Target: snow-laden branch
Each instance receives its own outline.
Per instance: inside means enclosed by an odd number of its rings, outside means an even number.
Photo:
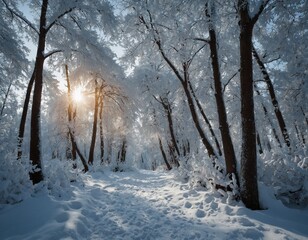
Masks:
[[[166,55],[162,47],[160,38],[158,30],[155,27],[153,23],[151,12],[148,9],[147,12],[149,16],[149,25],[145,20],[144,18],[141,14],[139,17],[140,22],[145,26],[148,31],[152,32],[155,44],[157,45],[159,51],[163,58],[175,74],[182,83],[185,81],[176,67]]]
[[[50,52],[45,54],[44,57],[45,59],[56,53],[63,52],[63,50],[52,50],[54,51],[50,51]]]
[[[226,83],[225,85],[224,83],[223,90],[223,94],[225,91],[227,86],[230,82],[240,71],[240,69],[238,69],[228,80]]]
[[[194,38],[193,39],[193,40],[200,41],[207,43],[209,43],[209,39],[196,37]]]
[[[69,13],[73,11],[76,7],[73,7],[69,9],[64,12],[58,16],[55,20],[50,23],[48,27],[46,27],[46,32],[48,32],[53,25],[64,16]]]
[[[12,15],[12,16],[16,16],[17,17],[22,21],[29,27],[33,30],[39,35],[39,31],[35,27],[28,19],[17,12],[15,11],[11,8],[10,7],[5,0],[2,0],[2,1],[4,4],[6,8]]]

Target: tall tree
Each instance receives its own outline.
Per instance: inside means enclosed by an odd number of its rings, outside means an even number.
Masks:
[[[216,34],[215,26],[213,22],[213,16],[212,16],[215,11],[215,3],[210,2],[210,4],[206,4],[205,13],[208,19],[209,43],[212,68],[214,82],[215,96],[217,108],[218,117],[219,121],[219,127],[222,141],[226,168],[226,172],[231,179],[231,175],[234,174],[236,179],[238,183],[238,177],[236,165],[236,159],[233,144],[230,133],[225,104],[223,94],[223,90],[221,80],[221,75],[219,62],[218,47],[217,49],[218,44]]]
[[[205,147],[210,158],[217,158],[217,155],[214,149],[208,139],[200,123],[196,109],[191,92],[189,88],[188,82],[190,81],[189,76],[189,70],[190,64],[193,59],[194,54],[191,59],[187,61],[182,62],[182,67],[181,72],[184,74],[181,74],[179,70],[176,66],[166,54],[163,48],[163,43],[160,36],[160,32],[157,27],[152,17],[152,13],[147,9],[147,15],[148,21],[146,21],[144,16],[142,15],[139,16],[140,23],[143,24],[146,28],[152,35],[153,40],[157,47],[159,52],[166,63],[175,75],[180,82],[185,94],[193,121],[202,142]]]
[[[43,178],[41,167],[41,150],[40,127],[40,118],[43,83],[43,72],[45,59],[55,53],[64,52],[80,52],[83,56],[92,51],[94,58],[104,55],[110,57],[109,53],[106,47],[99,47],[97,32],[93,29],[103,26],[97,22],[103,22],[105,29],[109,28],[109,24],[113,24],[113,14],[111,5],[106,1],[95,1],[95,3],[86,1],[54,1],[42,0],[41,4],[40,17],[38,27],[36,27],[37,24],[32,23],[17,9],[17,5],[9,3],[5,0],[2,0],[6,8],[11,14],[22,22],[37,35],[37,50],[34,71],[34,85],[32,106],[30,144],[30,159],[33,164],[33,171],[29,174],[34,184],[40,182]],[[81,23],[83,21],[90,21],[94,24],[89,27]],[[49,48],[55,49],[47,53],[45,52],[47,43]],[[71,40],[63,40],[64,35]],[[31,93],[31,82],[30,80],[29,88]],[[105,19],[109,19],[106,24],[104,22]],[[34,4],[30,7],[35,7],[38,5]],[[70,41],[70,47],[66,44]],[[62,35],[58,32],[66,33]],[[102,51],[97,51],[98,47]],[[85,44],[80,44],[82,42]]]
[[[241,179],[241,196],[242,200],[247,207],[254,210],[260,209],[258,188],[257,181],[257,167],[256,144],[256,132],[254,112],[253,83],[252,45],[253,28],[259,17],[270,0],[263,1],[258,10],[252,17],[251,15],[249,5],[249,0],[238,0],[238,11],[240,22],[239,21],[240,31],[240,75],[241,97],[241,107],[242,129],[242,142],[241,165],[241,171],[240,175]]]
[[[94,113],[93,117],[92,134],[91,143],[89,152],[88,163],[92,165],[93,164],[94,156],[95,145],[96,139],[97,129],[97,125],[99,106],[99,88],[98,83],[96,78],[95,80],[95,85],[94,102]]]
[[[41,8],[40,18],[39,33],[39,37],[37,51],[36,55],[35,72],[35,84],[33,94],[32,108],[31,117],[31,126],[30,149],[30,160],[32,161],[33,169],[30,173],[30,178],[34,184],[38,183],[43,180],[42,166],[41,157],[41,141],[40,136],[41,132],[40,125],[41,105],[41,101],[43,84],[43,69],[45,57],[44,55],[45,49],[45,44],[47,32],[46,19],[47,12],[48,6],[48,0],[43,0]]]

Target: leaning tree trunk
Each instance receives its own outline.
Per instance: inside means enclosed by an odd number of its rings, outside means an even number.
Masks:
[[[44,57],[46,34],[47,34],[46,23],[46,17],[48,4],[48,0],[43,0],[41,9],[40,24],[38,45],[36,58],[35,69],[35,84],[33,94],[31,121],[30,147],[30,160],[32,163],[33,168],[30,174],[30,178],[34,184],[41,182],[43,179],[42,167],[41,154],[40,120],[41,102],[43,83],[43,68],[45,57]]]
[[[207,6],[206,11],[206,15],[209,20],[209,42],[212,68],[214,81],[215,95],[218,116],[219,122],[219,130],[220,130],[223,147],[226,169],[226,174],[232,179],[231,175],[234,174],[236,178],[237,184],[239,185],[237,170],[236,165],[236,159],[233,144],[230,133],[227,116],[223,95],[219,62],[218,56],[217,43],[216,32],[213,25],[212,20],[212,16],[210,10]],[[210,6],[211,9],[214,6]]]
[[[203,109],[200,102],[197,97],[192,86],[192,85],[190,81],[188,82],[189,88],[190,90],[198,108],[202,116],[210,131],[211,135],[213,138],[215,142],[215,143],[219,156],[222,156],[222,153],[220,145],[215,133],[212,126]]]
[[[22,155],[22,146],[24,135],[25,128],[27,115],[30,101],[31,94],[35,78],[35,67],[27,87],[26,95],[22,112],[21,120],[20,121],[18,138],[17,153],[17,159],[21,159]]]
[[[258,54],[255,48],[252,45],[252,52],[255,59],[263,75],[264,81],[266,82],[271,100],[278,123],[283,137],[286,144],[289,148],[291,147],[289,134],[286,126],[285,121],[279,107],[278,101],[276,96],[273,84],[268,73],[264,64]]]
[[[84,157],[79,149],[79,148],[76,141],[73,133],[70,128],[69,126],[69,134],[71,138],[72,143],[74,147],[75,148],[78,155],[84,167],[83,172],[87,172],[89,170],[85,157]]]
[[[181,82],[182,85],[186,96],[193,121],[198,132],[200,137],[203,144],[207,150],[208,154],[208,156],[212,159],[217,159],[217,156],[214,150],[214,149],[208,140],[200,124],[195,107],[191,94],[191,93],[188,86],[189,78],[188,68],[186,64],[183,64],[184,78]],[[213,160],[213,164],[215,165],[214,160]]]
[[[159,142],[159,146],[163,157],[165,163],[168,170],[171,170],[172,168],[168,161],[163,147],[160,137],[158,137]]]
[[[160,97],[160,101],[159,101],[162,105],[164,109],[165,113],[165,114],[167,117],[169,130],[171,139],[171,143],[169,144],[168,144],[170,152],[170,154],[174,164],[178,167],[180,166],[180,164],[178,158],[180,157],[180,153],[174,131],[174,126],[172,116],[172,109],[169,100],[166,98],[164,98]]]

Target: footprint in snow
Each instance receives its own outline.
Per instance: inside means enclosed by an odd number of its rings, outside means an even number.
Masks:
[[[78,201],[74,201],[70,203],[70,207],[73,209],[77,210],[81,208],[82,207],[82,203]]]
[[[255,226],[255,224],[246,218],[240,217],[238,220],[239,223],[243,226],[252,227],[250,226]]]
[[[92,189],[91,192],[91,196],[95,198],[101,197],[102,196],[102,192],[100,188],[94,188],[96,189]]]
[[[204,211],[199,209],[196,211],[196,217],[200,218],[204,218],[206,215]]]
[[[59,223],[61,223],[66,222],[69,218],[69,217],[68,213],[64,212],[62,212],[62,213],[57,216],[56,216],[55,220]]]
[[[192,206],[193,205],[189,202],[186,202],[184,206],[186,207],[184,208],[191,208]]]

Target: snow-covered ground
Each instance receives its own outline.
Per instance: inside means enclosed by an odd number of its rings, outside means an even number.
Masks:
[[[240,203],[228,202],[227,197],[220,197],[219,193],[191,188],[187,183],[183,183],[176,178],[173,172],[138,171],[117,173],[107,171],[84,174],[76,181],[64,196],[55,198],[43,193],[38,193],[33,197],[14,205],[0,205],[0,239],[56,239],[139,239],[143,240],[154,239],[259,239],[308,239],[308,210],[287,208],[277,201],[261,185],[262,204],[268,206],[268,210],[258,211],[251,211],[243,207]]]

